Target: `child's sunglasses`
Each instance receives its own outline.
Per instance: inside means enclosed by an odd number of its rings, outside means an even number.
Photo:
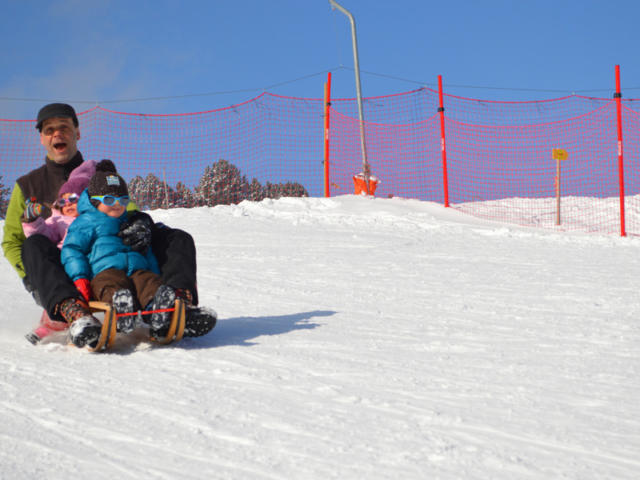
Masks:
[[[104,195],[100,196],[91,196],[91,198],[99,201],[107,206],[112,206],[116,204],[117,201],[122,206],[126,207],[130,201],[129,196],[122,196],[118,197],[110,195]]]
[[[56,205],[59,207],[63,207],[68,204],[74,204],[78,202],[79,198],[78,194],[73,193],[66,198],[61,198],[56,201]]]

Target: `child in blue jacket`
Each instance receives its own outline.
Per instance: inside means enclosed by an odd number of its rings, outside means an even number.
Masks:
[[[92,298],[112,304],[117,313],[132,313],[139,307],[154,310],[171,308],[175,301],[175,290],[162,283],[157,261],[150,248],[141,253],[124,244],[118,233],[121,225],[127,218],[126,207],[129,201],[127,185],[123,178],[119,176],[113,163],[109,160],[103,160],[98,163],[87,189],[83,191],[78,202],[79,215],[70,226],[62,248],[61,259],[65,270],[87,302]],[[64,312],[74,319],[69,329],[73,343],[79,347],[95,344],[100,336],[101,324],[93,315],[88,314],[83,305],[71,302],[66,308],[76,308],[78,312]],[[170,322],[170,314],[166,312],[154,312],[150,320],[150,335],[156,337],[165,336]],[[118,331],[127,333],[133,330],[135,325],[134,316],[120,316],[118,320]]]

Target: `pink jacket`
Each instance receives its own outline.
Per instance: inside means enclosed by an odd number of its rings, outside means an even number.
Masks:
[[[52,209],[52,215],[45,220],[43,218],[39,217],[34,221],[30,223],[22,223],[24,233],[26,237],[28,237],[34,234],[43,234],[53,242],[56,243],[58,248],[62,248],[63,243],[66,236],[67,230],[70,224],[74,221],[76,217],[66,216],[56,209]]]

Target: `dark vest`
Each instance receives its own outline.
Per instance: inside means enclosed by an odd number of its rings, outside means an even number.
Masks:
[[[22,191],[25,201],[33,197],[39,203],[51,206],[55,201],[60,188],[68,179],[71,172],[83,162],[83,158],[79,150],[74,157],[68,162],[61,165],[54,162],[48,158],[45,159],[45,164],[40,167],[17,179],[17,183]],[[49,209],[45,209],[49,215]]]

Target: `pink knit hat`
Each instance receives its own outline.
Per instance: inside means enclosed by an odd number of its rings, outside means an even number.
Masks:
[[[94,175],[96,168],[96,161],[92,160],[88,160],[81,164],[72,171],[67,181],[61,187],[58,194],[58,198],[67,193],[73,193],[80,195],[83,190],[88,187],[90,179]]]

